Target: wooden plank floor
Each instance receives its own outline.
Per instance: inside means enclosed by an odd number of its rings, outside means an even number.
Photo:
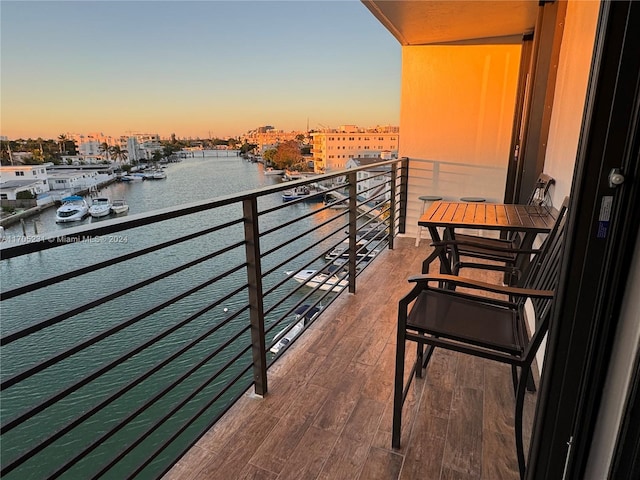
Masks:
[[[269,395],[259,399],[249,392],[166,474],[164,480],[226,479],[283,480],[295,479],[350,480],[425,480],[518,479],[513,428],[514,400],[509,366],[442,350],[436,350],[424,378],[414,380],[404,407],[401,450],[391,449],[392,401],[397,301],[410,290],[407,277],[420,273],[422,260],[431,252],[426,240],[417,248],[412,238],[398,238],[394,251],[385,251],[359,276],[356,295],[343,293],[296,342],[269,371]],[[529,434],[536,395],[528,393],[525,411],[525,431]],[[407,366],[413,357],[414,344],[410,344]],[[499,279],[483,276],[490,281]]]

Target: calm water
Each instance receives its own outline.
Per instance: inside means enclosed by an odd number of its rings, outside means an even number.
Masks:
[[[198,156],[186,159],[179,163],[169,164],[166,169],[167,178],[163,180],[153,180],[133,183],[117,182],[101,189],[99,195],[113,199],[124,198],[130,206],[129,215],[221,196],[240,192],[264,186],[280,183],[280,176],[264,175],[262,165],[247,162],[238,156],[217,156],[215,151],[194,152],[196,156],[205,153],[204,157]],[[27,234],[55,232],[112,218],[98,219],[87,218],[81,222],[72,222],[68,224],[55,224],[55,208],[49,208],[40,214],[25,220]],[[22,228],[18,223],[6,229],[6,235],[22,235]],[[223,155],[227,152],[218,152],[217,155]]]
[[[76,345],[131,316],[211,278],[214,273],[243,262],[244,248],[230,251],[223,259],[213,259],[172,277],[170,281],[145,287],[2,348],[2,373],[4,378],[51,356],[61,348]],[[53,316],[201,256],[208,251],[238,242],[244,237],[239,228],[212,234],[198,240],[92,273],[40,290],[47,303],[38,301],[31,295],[2,302],[2,328],[4,333]],[[125,199],[130,206],[129,215],[235,193],[281,182],[279,177],[264,175],[262,165],[249,163],[236,156],[199,156],[167,166],[167,179],[130,183],[115,183],[102,189],[100,196]],[[231,290],[246,283],[246,273],[242,270],[168,307],[93,347],[88,348],[28,381],[4,391],[0,407],[3,423],[29,405],[55,392],[59,387],[82,378],[124,351],[200,310],[214,298],[219,298],[221,288]],[[2,438],[2,461],[14,458],[29,441],[36,441],[52,429],[60,428],[77,414],[125,385],[129,380],[172,353],[247,303],[246,292],[229,299],[222,305],[207,312],[188,325],[117,367],[98,381],[80,389],[57,405]],[[125,242],[116,245],[88,243],[68,245],[0,263],[3,290],[114,257],[114,247],[118,254],[136,250],[212,224],[223,223],[241,216],[238,205],[209,212],[127,233]],[[247,325],[247,314],[240,314],[225,331],[221,331],[137,387],[49,448],[41,459],[14,472],[6,478],[40,478],[54,469],[58,462],[89,442],[100,432],[179,376],[193,361],[223,344],[226,338]],[[95,450],[92,456],[71,469],[63,478],[85,478],[139,431],[155,418],[167,412],[181,398],[179,392],[162,399],[148,413],[135,420],[127,432],[116,435]],[[27,233],[50,233],[74,227],[55,223],[55,207],[27,220]],[[263,220],[262,229],[282,223],[294,214],[301,215],[320,205],[304,203],[276,212]],[[230,345],[225,353],[206,365],[209,373],[194,374],[189,380],[191,387],[218,369],[242,348]],[[121,478],[139,459],[134,450],[121,465],[108,472],[106,478]],[[269,319],[283,314],[292,303],[281,303],[267,295],[264,308],[272,310]],[[301,258],[296,265],[279,268],[263,280],[267,289],[284,278],[284,270],[303,266]],[[263,272],[285,260],[286,251],[266,257]],[[263,253],[272,244],[287,242],[286,233],[281,232],[263,240]],[[273,194],[261,200],[262,208],[282,204],[280,194]],[[328,213],[304,221],[298,228],[309,228],[333,213]],[[219,385],[214,385],[200,395],[200,405],[214,394]],[[159,441],[153,437],[140,448],[149,453]],[[22,226],[7,228],[7,236],[22,235]],[[224,374],[218,384],[238,373],[230,371]],[[337,228],[333,226],[319,229],[317,236]],[[163,468],[161,456],[150,468]],[[250,351],[242,357],[245,365],[250,362]],[[291,251],[303,250],[294,240]],[[247,345],[248,332],[239,339]],[[82,225],[97,221],[89,218]]]

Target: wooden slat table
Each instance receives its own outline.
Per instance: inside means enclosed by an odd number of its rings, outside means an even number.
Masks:
[[[522,245],[522,249],[531,249],[536,235],[542,233],[549,233],[552,229],[559,212],[554,207],[525,205],[437,201],[421,216],[418,222],[420,226],[428,228],[433,242],[440,243],[441,239],[438,229],[439,227],[449,231],[452,239],[456,228],[479,229],[483,230],[516,231],[525,233]],[[441,268],[441,273],[451,274],[451,266],[446,255],[446,247],[434,247],[434,251],[423,263],[423,271],[436,258],[440,258]]]

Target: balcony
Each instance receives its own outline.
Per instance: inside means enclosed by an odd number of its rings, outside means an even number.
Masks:
[[[238,401],[163,478],[167,480],[206,479],[212,478],[347,479],[514,479],[519,478],[513,433],[513,390],[508,366],[437,349],[424,378],[415,379],[405,405],[401,450],[391,449],[392,400],[395,354],[397,300],[409,291],[408,277],[420,272],[422,261],[432,249],[426,241],[416,248],[412,238],[396,238],[393,250],[386,250],[358,279],[358,289],[355,295],[342,294],[268,372],[270,382],[269,393],[262,399],[249,390]],[[528,393],[525,409],[525,443],[528,436],[537,395]]]
[[[260,474],[266,478],[437,478],[463,474],[471,478],[518,478],[513,437],[513,397],[508,369],[478,360],[461,359],[457,354],[438,352],[425,379],[414,383],[406,405],[402,450],[391,450],[391,401],[397,300],[408,291],[407,276],[418,273],[430,247],[396,235],[406,230],[408,159],[383,162],[391,170],[360,175],[367,167],[135,216],[66,230],[64,235],[35,238],[3,246],[2,339],[2,478],[98,478],[105,475],[121,478],[235,478]],[[327,255],[346,241],[350,245],[338,278],[344,285],[341,296],[323,280],[313,290],[283,273],[333,266]],[[275,354],[271,350],[282,334],[293,330],[292,313],[302,307],[322,309],[301,335]],[[302,201],[281,202],[284,189],[320,183],[330,201],[307,209]],[[356,238],[374,224],[384,227],[368,237]],[[362,251],[379,251],[371,262]]]

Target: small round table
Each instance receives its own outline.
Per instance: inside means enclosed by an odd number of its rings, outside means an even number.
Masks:
[[[479,197],[461,197],[460,200],[461,202],[478,203],[485,202],[486,200],[485,198]]]

